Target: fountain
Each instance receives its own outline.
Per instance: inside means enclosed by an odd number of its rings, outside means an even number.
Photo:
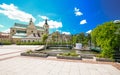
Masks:
[[[82,44],[80,43],[76,43],[76,45],[75,49],[70,49],[73,47],[70,45],[68,45],[68,40],[66,36],[64,34],[62,38],[62,36],[59,37],[59,42],[58,40],[58,36],[57,39],[57,45],[56,42],[53,44],[49,43],[51,42],[50,39],[51,41],[50,37],[51,38],[49,35],[47,40],[46,38],[46,44],[45,42],[44,50],[29,51],[21,54],[21,55],[30,56],[37,56],[41,57],[56,56],[58,58],[63,58],[67,59],[65,58],[72,59],[81,59],[81,57],[84,58],[91,58],[96,54],[91,52],[92,51],[81,50],[82,48]],[[60,44],[60,39],[64,39],[65,44],[64,45],[62,41]],[[75,50],[76,49],[78,50]],[[78,51],[80,52],[77,52]]]
[[[52,56],[55,56],[60,53],[63,53],[73,51],[71,50],[72,46],[67,44],[68,42],[68,41],[65,35],[60,34],[62,33],[57,32],[56,34],[56,38],[57,44],[49,44],[50,40],[49,42],[50,38],[50,37],[49,35],[47,40],[46,38],[45,48],[46,49],[41,51],[41,52],[45,52]],[[63,44],[62,39],[64,39],[65,43],[65,45]]]
[[[76,43],[76,45],[75,49],[81,50],[82,48],[82,44],[80,43]]]

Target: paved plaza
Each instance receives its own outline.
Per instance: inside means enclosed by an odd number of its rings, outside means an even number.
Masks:
[[[27,49],[34,49],[38,47],[39,46],[27,46],[29,47],[25,46],[27,47],[19,46],[20,47],[16,46],[3,46],[5,47],[0,47],[0,75],[120,75],[120,70],[117,69],[111,65],[103,64],[95,64],[79,62],[74,62],[60,61],[52,60],[48,60],[48,58],[29,57],[21,56],[20,55],[21,52],[26,50]],[[10,57],[12,58],[9,58]]]
[[[25,51],[28,50],[34,50],[39,48],[41,46],[35,45],[37,46],[29,45],[31,46],[27,45],[23,45],[19,46],[15,45],[3,45],[1,46],[0,44],[0,60],[1,60],[14,57],[19,56],[20,56],[20,53]]]

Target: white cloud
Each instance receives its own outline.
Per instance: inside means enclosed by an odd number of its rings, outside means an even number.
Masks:
[[[85,33],[89,33],[88,34],[92,32],[92,30],[90,30]]]
[[[75,7],[74,10],[76,12],[74,12],[76,16],[80,16],[84,14],[83,13],[79,11],[79,9]]]
[[[10,33],[10,29],[7,29],[1,32],[7,33]]]
[[[0,23],[0,28],[3,28],[4,26],[5,25],[1,25]]]
[[[61,33],[61,30],[57,30],[59,29],[55,30]]]
[[[44,16],[38,15],[38,17],[39,17],[45,20],[46,19],[50,19],[46,16]]]
[[[60,22],[52,20],[48,20],[47,23],[48,21],[49,28],[62,28],[62,22]],[[43,22],[40,22],[36,25],[40,26],[43,26],[45,22],[46,21],[41,21]]]
[[[72,33],[68,32],[62,32],[62,34],[70,35]]]
[[[86,24],[88,22],[86,20],[82,20],[81,22],[80,20],[80,24]]]
[[[113,23],[120,23],[120,20],[114,20]]]
[[[4,4],[0,4],[0,13],[5,15],[9,18],[14,20],[18,20],[24,22],[29,22],[30,18],[32,18],[34,22],[36,19],[30,14],[25,12],[18,9],[18,7],[13,4],[7,5],[9,4],[2,3]]]

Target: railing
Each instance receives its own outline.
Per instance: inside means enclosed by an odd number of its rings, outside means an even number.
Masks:
[[[47,45],[47,48],[54,47],[58,48],[62,47],[72,49],[73,46],[71,45]]]

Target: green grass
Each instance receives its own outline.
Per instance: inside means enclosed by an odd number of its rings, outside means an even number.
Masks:
[[[58,54],[61,56],[78,56],[80,55],[75,53],[77,52],[73,51],[69,51],[71,52],[65,53]]]

